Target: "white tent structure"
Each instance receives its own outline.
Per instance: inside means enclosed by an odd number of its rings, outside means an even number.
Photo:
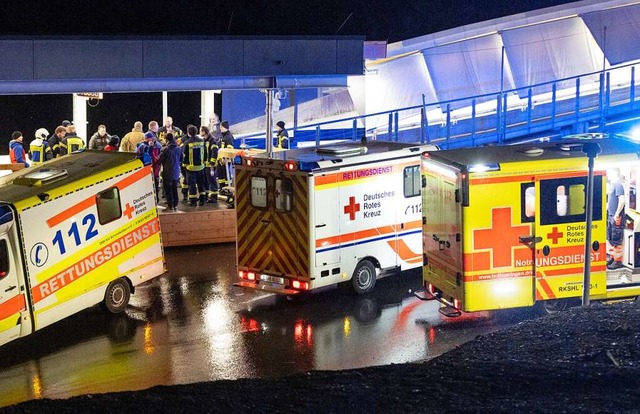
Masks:
[[[306,121],[296,123],[300,128],[312,122],[319,123],[337,115],[365,117],[357,120],[368,132],[391,130],[389,112],[395,112],[397,128],[415,128],[426,120],[428,125],[454,123],[466,117],[495,113],[503,109],[518,108],[522,111],[555,99],[578,99],[586,93],[597,93],[603,88],[601,75],[606,72],[613,88],[634,82],[631,68],[640,58],[640,2],[629,0],[585,0],[474,24],[390,44],[385,57],[366,61],[364,76],[352,75],[348,80],[350,100],[339,94],[334,95],[341,105],[327,105],[336,110],[336,114],[296,112]],[[322,97],[326,104],[332,95]],[[504,103],[504,108],[498,107],[498,102]],[[421,111],[426,112],[421,122]],[[246,122],[247,131],[252,122]]]

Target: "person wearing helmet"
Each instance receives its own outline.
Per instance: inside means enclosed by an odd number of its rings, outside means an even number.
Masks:
[[[39,128],[35,133],[35,138],[30,144],[30,151],[32,163],[35,166],[39,165],[46,161],[53,159],[53,153],[51,148],[47,140],[49,133],[45,128]]]

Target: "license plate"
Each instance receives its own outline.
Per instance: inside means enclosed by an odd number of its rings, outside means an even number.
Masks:
[[[261,275],[260,278],[262,281],[284,285],[285,283],[285,279],[281,277],[278,277],[266,275]]]

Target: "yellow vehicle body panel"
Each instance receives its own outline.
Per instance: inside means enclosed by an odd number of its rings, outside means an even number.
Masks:
[[[585,269],[587,158],[583,153],[567,155],[548,143],[544,160],[522,155],[532,146],[516,146],[497,149],[452,150],[425,154],[422,159],[423,189],[423,222],[425,263],[422,280],[446,303],[466,312],[531,306],[540,301],[582,297]],[[640,164],[634,144],[603,143],[606,149],[596,160],[592,186],[594,197],[589,252],[590,296],[594,298],[627,297],[640,294],[640,264],[626,285],[608,283],[606,263],[607,194],[606,169],[623,165],[628,175],[640,173]],[[462,262],[447,256],[453,248],[448,244],[436,246],[432,240],[440,240],[447,235],[442,229],[451,223],[433,215],[428,196],[438,191],[429,188],[429,183],[435,183],[444,177],[444,181],[455,182],[458,201],[447,208],[459,211],[459,232],[455,249],[461,250]],[[482,168],[461,162],[466,159],[492,159]]]

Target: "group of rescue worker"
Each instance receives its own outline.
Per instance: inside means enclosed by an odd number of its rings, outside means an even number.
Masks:
[[[70,121],[64,120],[62,125],[58,126],[53,134],[50,135],[46,128],[39,128],[35,133],[35,139],[29,144],[29,150],[31,161],[35,166],[59,156],[80,150],[85,147],[84,141],[77,135],[75,127]],[[9,154],[11,163],[21,163],[28,167],[30,166],[24,146],[23,141],[23,134],[19,131],[13,131],[9,146]]]
[[[230,183],[225,163],[219,155],[219,149],[234,149],[234,138],[229,128],[228,121],[213,121],[211,127],[188,125],[185,133],[179,128],[174,125],[171,117],[167,117],[164,126],[159,129],[156,121],[149,122],[149,130],[143,135],[142,140],[136,144],[136,152],[140,154],[148,153],[152,161],[154,177],[156,184],[156,194],[158,194],[160,176],[163,183],[163,192],[169,209],[176,211],[178,201],[177,186],[179,180],[182,191],[183,200],[192,206],[205,204],[205,202],[217,203],[218,199],[219,189],[225,187]],[[128,136],[124,136],[123,143],[127,140]]]
[[[148,154],[151,160],[157,200],[162,179],[162,193],[170,210],[176,211],[178,202],[177,185],[181,187],[183,201],[193,206],[209,203],[217,203],[219,191],[230,184],[229,172],[226,164],[219,155],[219,149],[234,149],[234,138],[230,130],[228,121],[220,121],[217,115],[213,113],[209,126],[188,126],[185,134],[182,130],[174,125],[172,117],[166,117],[164,126],[160,127],[156,121],[149,122],[147,132],[143,132],[142,122],[136,121],[132,130],[120,140],[119,136],[107,134],[105,125],[99,125],[98,130],[89,141],[88,148],[99,150],[133,152],[140,154]],[[75,126],[66,119],[50,136],[46,128],[39,128],[35,133],[35,139],[28,145],[32,165],[38,165],[56,157],[84,149],[85,145],[84,140],[77,135]],[[26,167],[30,166],[22,143],[23,137],[21,131],[15,131],[10,142],[10,159],[12,163],[23,163]],[[282,149],[290,149],[290,140],[283,120],[276,123],[276,147]]]

